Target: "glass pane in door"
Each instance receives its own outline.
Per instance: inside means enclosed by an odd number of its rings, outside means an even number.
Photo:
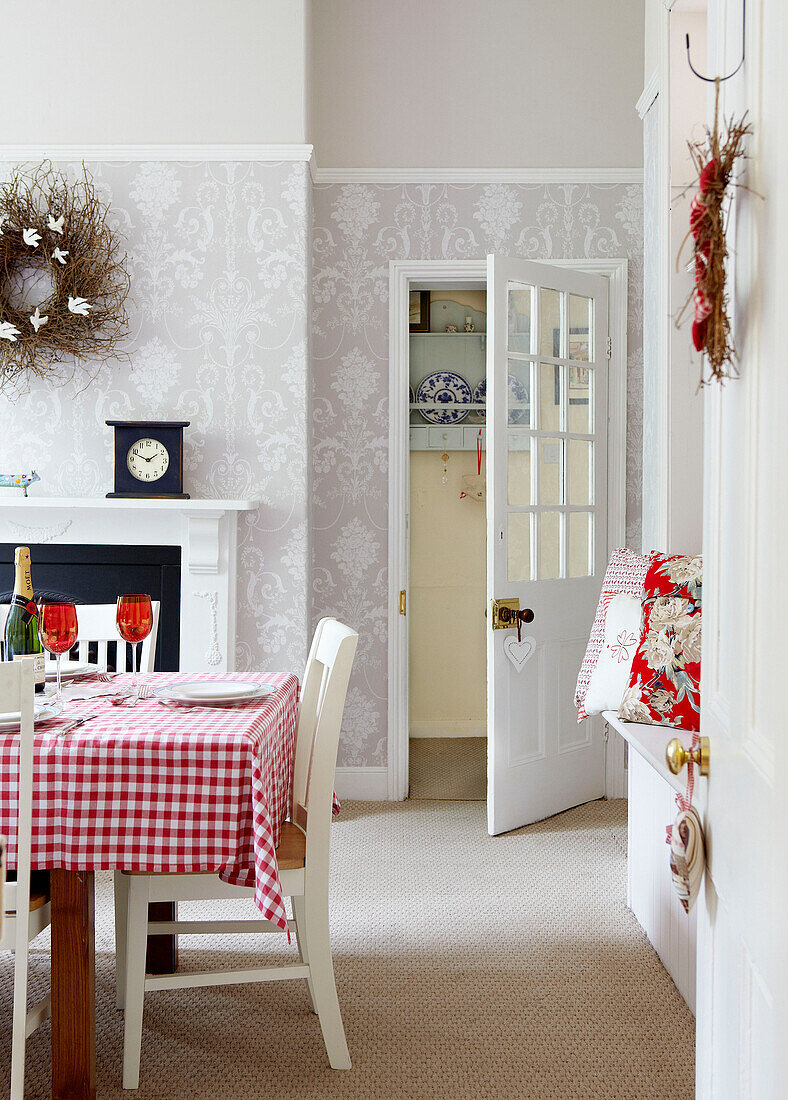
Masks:
[[[566,369],[568,373],[568,430],[573,433],[584,434],[591,434],[593,430],[593,386],[594,370],[590,367],[579,365],[569,365]]]
[[[567,442],[568,488],[568,505],[593,505],[593,443],[589,441],[569,438]]]
[[[533,286],[511,282],[508,285],[508,331],[507,344],[510,351],[529,354],[531,350],[531,325]]]
[[[548,288],[540,288],[540,340],[539,345],[540,355],[557,357],[566,355],[564,349],[566,324],[564,315],[563,296],[561,292]]]
[[[508,517],[507,544],[507,574],[509,582],[520,582],[532,580],[531,567],[531,536],[532,524],[534,517],[532,513],[524,512],[509,512]]]
[[[538,496],[538,503],[542,505],[564,505],[564,440],[559,438],[539,436],[536,441],[539,459],[538,478],[539,489]]]
[[[567,517],[568,523],[568,549],[567,554],[568,574],[570,578],[590,576],[593,572],[591,562],[591,550],[593,546],[593,514],[589,512],[570,512]]]
[[[539,536],[538,540],[539,558],[538,579],[542,580],[559,578],[560,574],[561,526],[561,514],[557,512],[542,512],[538,514]]]
[[[566,369],[563,365],[543,362],[539,364],[539,418],[538,429],[558,431],[563,429],[565,400],[565,375]]]
[[[535,491],[532,487],[531,452],[531,438],[528,433],[516,431],[510,431],[508,439],[507,461],[508,467],[508,504],[515,506],[526,506],[536,503],[535,496]]]
[[[532,364],[530,360],[510,359],[508,364],[507,406],[508,410],[508,424],[512,426],[531,427],[531,399],[532,385],[531,380]]]
[[[591,344],[593,327],[592,322],[592,299],[582,296],[569,294],[569,330],[566,357],[575,360],[586,361],[593,360]]]

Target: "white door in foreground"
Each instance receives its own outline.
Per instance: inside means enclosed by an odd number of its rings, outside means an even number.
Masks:
[[[589,719],[578,726],[573,705],[574,686],[594,614],[607,557],[607,382],[608,286],[606,278],[534,261],[488,256],[487,443],[488,729],[488,831],[496,835],[601,796],[604,782],[601,722]],[[518,599],[520,610],[533,609],[534,621],[522,624],[519,645],[516,628],[493,629],[494,601]]]

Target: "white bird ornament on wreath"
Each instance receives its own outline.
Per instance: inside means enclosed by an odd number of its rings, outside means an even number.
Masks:
[[[52,257],[57,260],[60,264],[64,265],[67,263],[66,258],[69,254],[69,250],[62,250],[57,246],[52,253]]]
[[[36,248],[41,240],[41,235],[33,228],[27,228],[23,230],[22,236],[24,243],[32,248]]]
[[[87,316],[92,307],[84,298],[77,296],[69,296],[68,301],[68,310],[76,315]]]
[[[48,213],[47,218],[47,228],[51,231],[63,236],[64,232],[64,216],[61,216],[56,220],[51,213]]]
[[[40,327],[47,323],[48,319],[48,315],[41,316],[38,305],[35,310],[34,314],[30,315],[29,319],[36,333],[38,332]]]
[[[0,338],[12,342],[16,342],[17,336],[21,334],[19,329],[10,322],[0,322]]]
[[[3,236],[2,228],[5,223],[8,219],[8,215],[4,213],[0,213],[0,236]]]

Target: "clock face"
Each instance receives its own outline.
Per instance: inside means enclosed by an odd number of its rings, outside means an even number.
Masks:
[[[154,482],[159,480],[166,472],[169,466],[170,456],[165,446],[157,440],[147,437],[138,440],[130,446],[127,456],[127,467],[132,476],[142,482]]]

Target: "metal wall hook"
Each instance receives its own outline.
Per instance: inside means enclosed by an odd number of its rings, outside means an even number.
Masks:
[[[699,79],[707,83],[723,82],[733,77],[741,68],[745,59],[746,29],[746,0],[742,0],[742,53],[740,61],[736,68],[732,72],[725,76],[719,77],[708,77],[703,75],[698,72],[692,63],[690,55],[690,38],[689,33],[685,35],[687,58],[687,62],[693,74]]]

